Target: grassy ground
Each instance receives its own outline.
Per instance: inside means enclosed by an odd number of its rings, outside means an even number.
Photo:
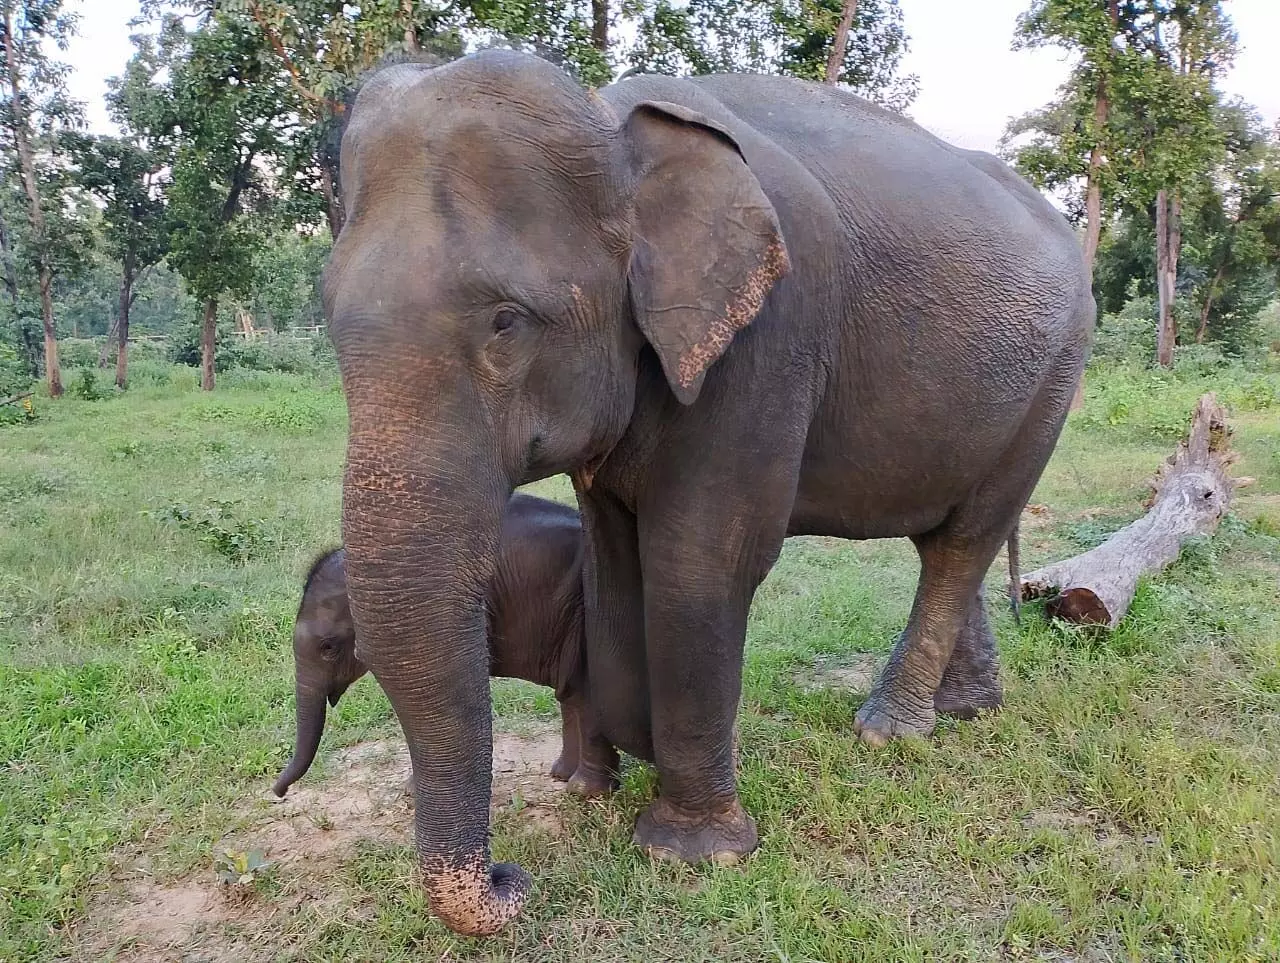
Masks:
[[[1017,630],[999,602],[999,571],[991,573],[992,599],[1006,671],[1007,709],[970,724],[943,723],[936,738],[869,752],[849,726],[868,672],[904,621],[917,569],[907,544],[794,539],[758,595],[749,630],[742,728],[741,792],[761,828],[762,849],[738,869],[651,866],[629,843],[632,820],[654,792],[651,771],[632,766],[619,796],[596,804],[556,798],[552,822],[528,820],[518,798],[497,812],[494,852],[534,871],[537,890],[522,921],[492,941],[457,940],[429,918],[413,880],[407,808],[391,836],[370,837],[310,867],[286,862],[262,874],[226,907],[194,901],[210,927],[180,935],[187,948],[147,950],[124,920],[144,878],[152,893],[193,885],[219,897],[214,868],[221,840],[254,825],[260,797],[287,757],[293,720],[289,634],[301,576],[315,552],[336,540],[345,413],[337,384],[294,376],[231,373],[212,397],[196,392],[193,372],[156,369],[124,397],[38,403],[39,421],[0,432],[0,959],[499,960],[1255,960],[1280,959],[1280,375],[1206,370],[1165,377],[1120,368],[1091,381],[1088,407],[1074,418],[1024,520],[1024,566],[1076,552],[1140,513],[1144,480],[1169,451],[1200,390],[1215,386],[1232,406],[1241,474],[1257,477],[1219,533],[1141,589],[1129,619],[1108,639],[1090,639],[1047,624],[1034,609]],[[332,714],[321,762],[305,782],[324,787],[340,746],[400,737],[381,692],[366,677]],[[550,694],[520,683],[495,682],[497,728],[534,730],[556,719]],[[534,487],[568,500],[562,479]]]

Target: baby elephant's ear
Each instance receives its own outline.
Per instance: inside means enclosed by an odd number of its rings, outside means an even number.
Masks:
[[[776,213],[747,163],[736,140],[723,126],[688,108],[667,102],[647,101],[636,104],[624,124],[638,185],[635,203],[637,220],[630,279],[631,297],[638,325],[658,356],[676,398],[685,406],[696,401],[708,369],[727,349],[736,333],[752,321],[775,282],[789,271],[789,260]]]

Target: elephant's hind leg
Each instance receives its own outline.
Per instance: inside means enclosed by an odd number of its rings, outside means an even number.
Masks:
[[[923,568],[910,618],[873,690],[855,716],[855,730],[868,745],[879,746],[898,736],[926,736],[933,731],[937,715],[936,698],[960,636],[966,630],[971,602],[1000,543],[998,535],[988,539],[988,544],[969,544],[949,534],[936,534],[915,540]]]
[[[995,643],[980,595],[983,576],[1010,535],[1051,454],[1062,427],[1082,364],[1079,353],[1065,351],[1056,361],[1014,439],[991,473],[939,528],[914,539],[923,567],[910,620],[873,690],[855,717],[855,728],[867,744],[878,746],[897,736],[930,734],[939,711],[970,718],[981,708],[998,706],[1002,700]]]
[[[958,636],[941,682],[934,696],[934,706],[937,713],[970,720],[984,709],[996,709],[1003,703],[1003,692],[999,674],[999,662],[994,635],[989,622],[983,597],[980,590],[970,604],[966,620]]]

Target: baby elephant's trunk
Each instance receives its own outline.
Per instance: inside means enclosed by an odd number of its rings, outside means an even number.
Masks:
[[[279,797],[283,797],[289,787],[307,772],[314,760],[321,740],[326,718],[326,696],[320,689],[304,684],[300,679],[296,684],[296,725],[295,748],[292,758],[273,786],[273,792]]]

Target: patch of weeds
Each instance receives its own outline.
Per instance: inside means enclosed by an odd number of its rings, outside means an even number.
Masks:
[[[107,396],[98,382],[97,373],[91,368],[80,368],[78,374],[71,384],[68,390],[72,396],[85,401],[98,401]]]
[[[1095,548],[1129,523],[1128,519],[1113,517],[1095,517],[1059,525],[1055,531],[1056,535],[1085,551]]]
[[[62,494],[70,487],[62,473],[44,471],[46,472],[32,472],[26,475],[18,474],[0,476],[0,504],[21,501],[29,498]]]
[[[204,474],[214,477],[229,477],[249,479],[263,479],[277,471],[276,457],[266,452],[258,451],[248,451],[238,455],[207,460],[202,469]],[[225,445],[219,447],[225,452]]]
[[[1272,382],[1263,378],[1254,378],[1248,382],[1236,392],[1232,392],[1232,398],[1233,406],[1241,410],[1264,410],[1272,408],[1280,401],[1280,394]]]
[[[248,410],[248,420],[256,427],[287,432],[308,433],[320,428],[324,422],[324,414],[315,406],[298,398],[286,397],[273,404],[258,405]]]
[[[176,503],[161,511],[143,513],[176,523],[182,530],[194,533],[202,542],[233,563],[242,564],[262,554],[267,542],[264,524],[260,519],[237,519],[232,509],[234,501],[214,500],[203,509],[197,510]]]

